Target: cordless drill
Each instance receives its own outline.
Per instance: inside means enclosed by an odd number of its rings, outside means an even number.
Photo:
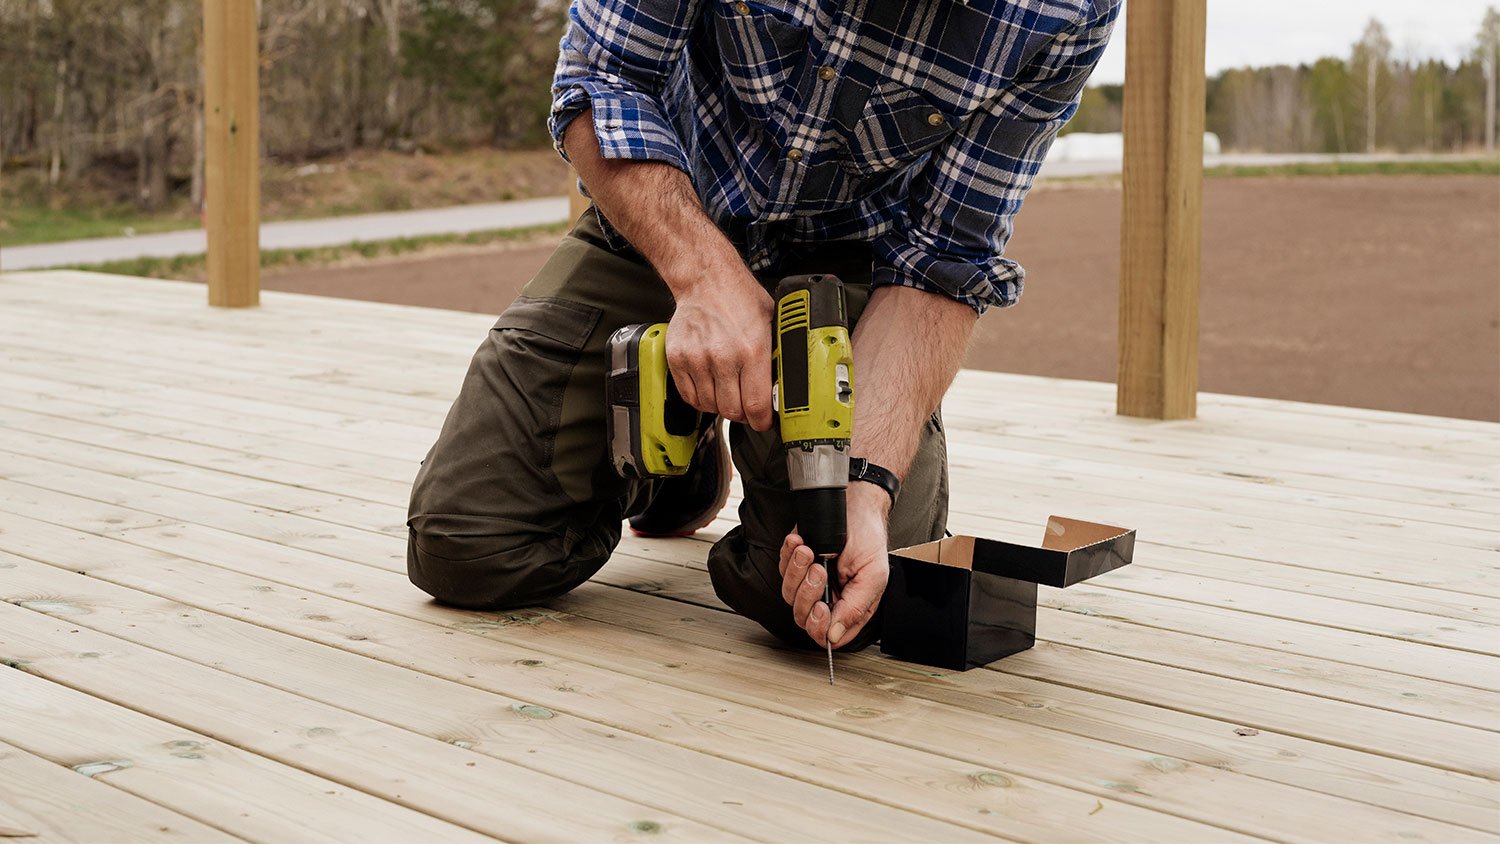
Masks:
[[[853,414],[852,352],[843,284],[832,275],[806,275],[786,278],[777,287],[774,353],[775,390],[774,397],[800,535],[825,570],[825,598],[831,613],[839,588],[838,559],[846,543],[846,504]],[[833,681],[832,640],[827,643],[830,685]]]
[[[853,416],[852,354],[844,286],[833,275],[803,275],[786,278],[777,286],[773,336],[773,394],[799,532],[826,572],[825,598],[831,610],[839,588],[837,559],[846,541],[846,495]],[[609,340],[610,369],[606,387],[611,460],[618,473],[627,478],[678,476],[685,473],[706,419],[682,399],[666,367],[666,323],[626,326],[616,331]],[[833,681],[832,642],[828,643],[829,678]]]

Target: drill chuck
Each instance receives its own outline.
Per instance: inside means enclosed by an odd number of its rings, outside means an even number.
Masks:
[[[800,534],[816,555],[841,553],[846,537],[846,490],[849,472],[849,454],[846,442],[793,445],[787,449],[787,464],[790,487],[793,493]]]
[[[841,554],[846,542],[846,501],[845,488],[825,487],[793,491],[794,503],[798,517],[798,529],[804,541],[817,557]]]

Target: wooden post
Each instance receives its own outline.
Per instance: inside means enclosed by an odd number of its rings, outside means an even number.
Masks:
[[[205,176],[205,220],[208,243],[207,260],[209,303],[214,306],[233,307],[256,306],[259,302],[259,218],[260,196],[258,120],[258,33],[257,0],[204,0],[204,98],[206,145]]]
[[[569,200],[570,223],[577,220],[591,205],[591,201],[581,193],[578,187],[578,175],[570,166],[568,170],[567,193]]]
[[[1124,116],[1123,203],[1117,413],[1159,419],[1192,418],[1196,413],[1202,190],[1202,165],[1205,100],[1204,52],[1206,0],[1132,0],[1125,6],[1128,14]]]

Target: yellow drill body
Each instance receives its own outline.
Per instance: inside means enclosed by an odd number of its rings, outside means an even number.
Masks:
[[[843,284],[831,274],[787,277],[778,285],[773,330],[774,393],[779,433],[786,452],[788,476],[800,535],[826,570],[826,600],[832,609],[840,586],[837,561],[846,540],[846,495],[854,414],[852,345]],[[621,327],[609,340],[610,369],[606,386],[610,455],[617,472],[628,479],[685,474],[706,420],[680,398],[666,364],[666,323]],[[832,681],[832,648],[828,662]]]

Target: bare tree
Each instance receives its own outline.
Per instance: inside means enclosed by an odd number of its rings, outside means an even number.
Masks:
[[[1363,70],[1365,77],[1365,139],[1367,152],[1375,152],[1377,137],[1377,115],[1379,108],[1377,90],[1382,74],[1386,71],[1392,45],[1385,28],[1377,19],[1372,18],[1355,46],[1352,65]]]
[[[388,72],[384,102],[384,129],[387,142],[397,135],[401,121],[398,98],[401,76],[396,70],[400,67],[402,47],[402,13],[407,3],[403,0],[374,0],[383,27]]]
[[[1495,152],[1496,144],[1497,77],[1500,72],[1497,62],[1500,58],[1500,11],[1492,6],[1487,9],[1483,19],[1474,52],[1482,68],[1485,80],[1485,110],[1484,143],[1487,151]]]

